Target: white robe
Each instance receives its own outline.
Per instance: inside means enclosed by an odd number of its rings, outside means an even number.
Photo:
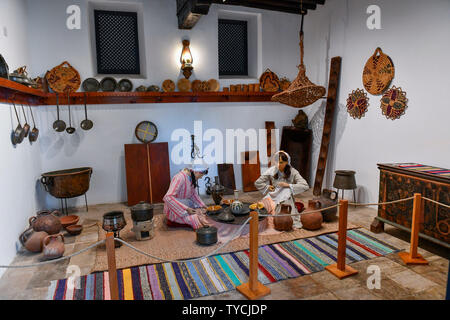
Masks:
[[[283,173],[279,172],[278,166],[272,166],[259,177],[255,183],[256,188],[264,195],[264,198],[270,197],[274,202],[276,206],[275,213],[279,213],[281,203],[288,204],[292,207],[292,213],[298,213],[294,201],[294,195],[302,193],[308,190],[309,186],[305,179],[301,176],[297,170],[291,166],[291,172],[290,177],[286,179]],[[301,228],[300,216],[293,216],[294,228]],[[281,182],[289,183],[289,188],[282,188],[277,186]],[[270,192],[269,188],[271,185],[275,187],[274,191]],[[274,179],[277,172],[278,174],[278,179]]]

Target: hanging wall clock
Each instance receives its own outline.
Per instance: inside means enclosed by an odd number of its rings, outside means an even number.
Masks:
[[[394,86],[384,94],[381,99],[381,105],[382,113],[389,119],[394,120],[400,118],[404,114],[407,107],[407,103],[408,99],[406,97],[406,92],[402,91],[401,87],[397,88]]]
[[[378,95],[383,93],[388,87],[395,75],[395,71],[393,63],[389,56],[388,56],[382,52],[381,48],[377,48],[372,56],[368,60],[365,65],[363,73],[363,83],[366,90],[370,93],[374,95]]]
[[[359,119],[363,116],[364,116],[368,108],[368,105],[369,99],[364,91],[365,90],[358,89],[353,91],[352,91],[347,100],[347,111],[350,115],[351,117],[355,119]]]

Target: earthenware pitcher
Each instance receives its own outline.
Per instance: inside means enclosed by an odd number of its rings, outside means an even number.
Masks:
[[[50,235],[44,238],[43,243],[44,248],[43,249],[44,258],[48,260],[56,259],[62,257],[65,251],[64,240],[64,236],[60,233],[55,235]]]
[[[37,216],[29,218],[29,223],[33,230],[37,232],[44,231],[50,235],[59,233],[62,229],[62,225],[57,215],[59,215],[59,211],[56,210],[52,212],[45,210],[43,211],[38,211]]]
[[[302,224],[304,229],[309,230],[316,230],[321,228],[323,220],[323,216],[322,216],[321,212],[310,212],[320,209],[321,206],[319,201],[315,200],[309,200],[308,207],[300,216],[300,220]]]
[[[292,230],[293,224],[293,218],[290,216],[275,216],[273,222],[274,220],[274,226],[277,231],[288,231]],[[291,214],[292,210],[292,206],[285,204],[280,204],[280,210],[279,214]]]
[[[24,231],[21,235],[19,239],[21,243],[28,251],[36,253],[41,252],[43,248],[43,241],[48,235],[46,232],[42,231],[39,232],[33,231],[31,227],[30,228]]]

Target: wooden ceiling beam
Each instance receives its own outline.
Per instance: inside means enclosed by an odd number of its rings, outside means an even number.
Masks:
[[[201,17],[203,15],[207,15],[212,2],[212,0],[177,0],[177,9],[178,25],[179,29],[192,29]]]
[[[213,0],[213,3],[229,5],[241,6],[254,8],[268,10],[272,11],[276,11],[294,14],[301,14],[300,6],[293,3],[288,5],[284,0],[277,1],[265,0],[243,0],[245,1],[237,0],[227,0],[224,2],[221,0]],[[303,4],[304,11],[317,9],[315,4],[307,4]],[[281,2],[284,5],[280,5]]]

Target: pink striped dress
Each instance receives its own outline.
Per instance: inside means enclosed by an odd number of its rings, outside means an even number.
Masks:
[[[163,199],[164,203],[164,212],[169,220],[177,223],[190,225],[194,229],[199,229],[202,225],[197,214],[191,215],[187,212],[187,208],[200,208],[205,206],[191,182],[189,174],[182,170],[173,177],[168,191]]]

